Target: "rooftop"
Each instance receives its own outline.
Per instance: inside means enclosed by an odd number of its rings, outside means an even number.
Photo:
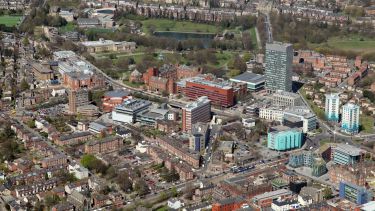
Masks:
[[[229,80],[245,82],[250,83],[255,83],[253,84],[261,83],[265,81],[265,76],[263,75],[257,74],[250,72],[245,72]]]
[[[77,55],[72,51],[57,51],[53,53],[55,57],[57,57],[61,59],[62,58],[67,58],[74,57]]]
[[[375,201],[371,201],[367,203],[362,205],[363,206],[359,209],[362,211],[371,211],[375,210]]]
[[[351,103],[348,103],[344,105],[343,108],[344,109],[359,109],[359,106],[355,104]]]
[[[351,145],[345,144],[338,144],[336,147],[335,151],[339,151],[346,154],[353,156],[358,156],[364,151],[362,150],[361,149]]]
[[[278,90],[272,95],[275,96],[279,96],[288,97],[299,98],[300,96],[300,95],[296,93],[290,92],[279,90]]]
[[[186,105],[185,109],[188,111],[191,111],[196,108],[206,104],[209,103],[210,103],[210,101],[207,96],[204,96],[200,97],[195,101],[191,103]]]
[[[114,45],[118,44],[125,43],[133,44],[135,42],[128,42],[124,41],[120,42],[117,42],[110,40],[99,39],[98,41],[91,41],[81,42],[82,45],[87,46],[99,46]]]
[[[266,50],[282,51],[286,51],[287,48],[292,48],[292,44],[279,42],[275,42],[271,43],[267,43],[266,46]]]
[[[232,85],[227,81],[212,80],[208,80],[202,77],[202,76],[198,76],[196,77],[188,78],[185,80],[183,81],[194,83],[205,85],[212,87],[214,87],[227,90],[232,89]]]
[[[269,198],[277,198],[282,195],[289,195],[287,194],[291,195],[293,193],[289,190],[283,189],[279,189],[279,190],[268,192],[258,195],[257,195],[252,199],[255,201],[263,200]]]
[[[151,106],[152,103],[149,101],[138,99],[128,99],[121,104],[116,107],[116,109],[122,109],[133,110],[133,111],[141,108]]]
[[[131,95],[130,94],[130,92],[123,90],[112,90],[114,91],[109,91],[104,94],[104,96],[109,97],[117,98],[121,98],[127,96]]]
[[[339,98],[339,93],[328,93],[330,94],[326,94],[325,97],[328,98]]]

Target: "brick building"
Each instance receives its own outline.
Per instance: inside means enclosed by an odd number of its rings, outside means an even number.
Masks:
[[[209,75],[203,76],[199,76],[185,79],[177,83],[177,92],[178,92],[193,100],[203,96],[207,96],[213,105],[220,107],[230,107],[234,105],[236,98],[239,99],[247,93],[247,85],[240,83],[237,84],[228,82],[221,79],[217,79],[213,78]]]
[[[246,202],[244,198],[240,197],[231,197],[226,199],[218,201],[212,204],[212,211],[230,211],[238,209],[240,209],[242,205]]]
[[[172,154],[178,157],[182,160],[183,160],[187,163],[195,168],[199,168],[200,164],[200,155],[196,153],[191,153],[188,149],[184,148],[183,147],[178,141],[168,139],[167,137],[162,137],[164,138],[156,138],[155,141],[160,147]]]
[[[73,114],[77,113],[77,108],[81,106],[83,106],[89,104],[89,100],[88,91],[84,89],[80,89],[82,90],[70,90],[69,93],[68,97],[69,103],[69,112]]]
[[[101,140],[92,141],[86,144],[85,147],[85,153],[89,154],[93,154],[106,153],[120,150],[123,145],[123,141],[121,137],[109,136],[111,137],[107,137]]]
[[[122,90],[113,90],[115,91],[110,91],[106,92],[102,98],[102,103],[103,111],[106,112],[111,112],[115,107],[123,102],[127,99],[131,98],[130,93],[126,91]]]
[[[67,164],[67,156],[60,154],[61,155],[57,155],[50,157],[44,158],[41,162],[43,168],[48,168],[54,166],[68,165]]]
[[[97,74],[91,74],[80,72],[68,72],[63,75],[63,84],[67,87],[73,90],[77,90],[83,88],[89,88],[89,89],[98,87],[104,87],[105,85],[105,80],[101,75]]]
[[[94,137],[91,133],[87,131],[82,131],[84,132],[77,132],[70,134],[65,135],[57,134],[54,138],[53,136],[53,140],[56,145],[63,146],[70,145],[74,145],[86,142]]]
[[[161,68],[149,68],[143,75],[143,81],[147,88],[152,91],[162,92],[170,94],[176,93],[176,81],[183,78],[196,76],[201,72],[201,68],[195,68],[186,66],[172,65],[168,64],[164,64]]]
[[[340,182],[344,182],[343,181],[352,183],[353,184],[360,186],[365,186],[366,182],[366,175],[367,169],[362,167],[364,166],[363,165],[353,166],[333,165],[329,172],[329,177],[331,182],[338,186]]]
[[[41,80],[48,80],[53,79],[54,75],[52,70],[38,63],[32,63],[31,68],[33,73],[36,78],[36,79]]]

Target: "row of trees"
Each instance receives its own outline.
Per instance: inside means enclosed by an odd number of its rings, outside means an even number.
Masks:
[[[32,34],[34,30],[35,26],[39,26],[44,25],[48,26],[59,27],[63,26],[67,24],[67,21],[63,18],[57,15],[58,16],[47,15],[49,14],[49,10],[50,8],[48,4],[45,4],[45,6],[38,5],[32,8],[29,14],[20,26],[19,30],[22,32],[26,32]]]

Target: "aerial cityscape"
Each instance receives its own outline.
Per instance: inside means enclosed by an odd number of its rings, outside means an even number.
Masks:
[[[375,0],[330,1],[314,0],[248,0],[0,0],[0,211],[134,211],[284,211],[288,210],[319,211],[375,211]]]

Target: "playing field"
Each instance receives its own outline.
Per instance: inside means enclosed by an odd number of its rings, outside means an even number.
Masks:
[[[18,24],[21,18],[21,16],[16,16],[2,15],[4,16],[0,16],[0,24],[3,24],[7,26],[14,26]]]
[[[356,36],[354,37],[350,37],[340,38],[338,37],[329,39],[328,41],[328,45],[338,49],[344,50],[348,50],[360,52],[375,52],[375,39],[365,38],[361,38]]]
[[[186,32],[191,32],[212,33],[216,33],[220,31],[221,31],[221,27],[220,27],[213,25],[197,23],[186,21],[177,21],[165,19],[148,19],[140,22],[142,22],[142,27],[144,32],[149,33],[150,33],[150,29],[154,30],[155,31],[167,31]]]

